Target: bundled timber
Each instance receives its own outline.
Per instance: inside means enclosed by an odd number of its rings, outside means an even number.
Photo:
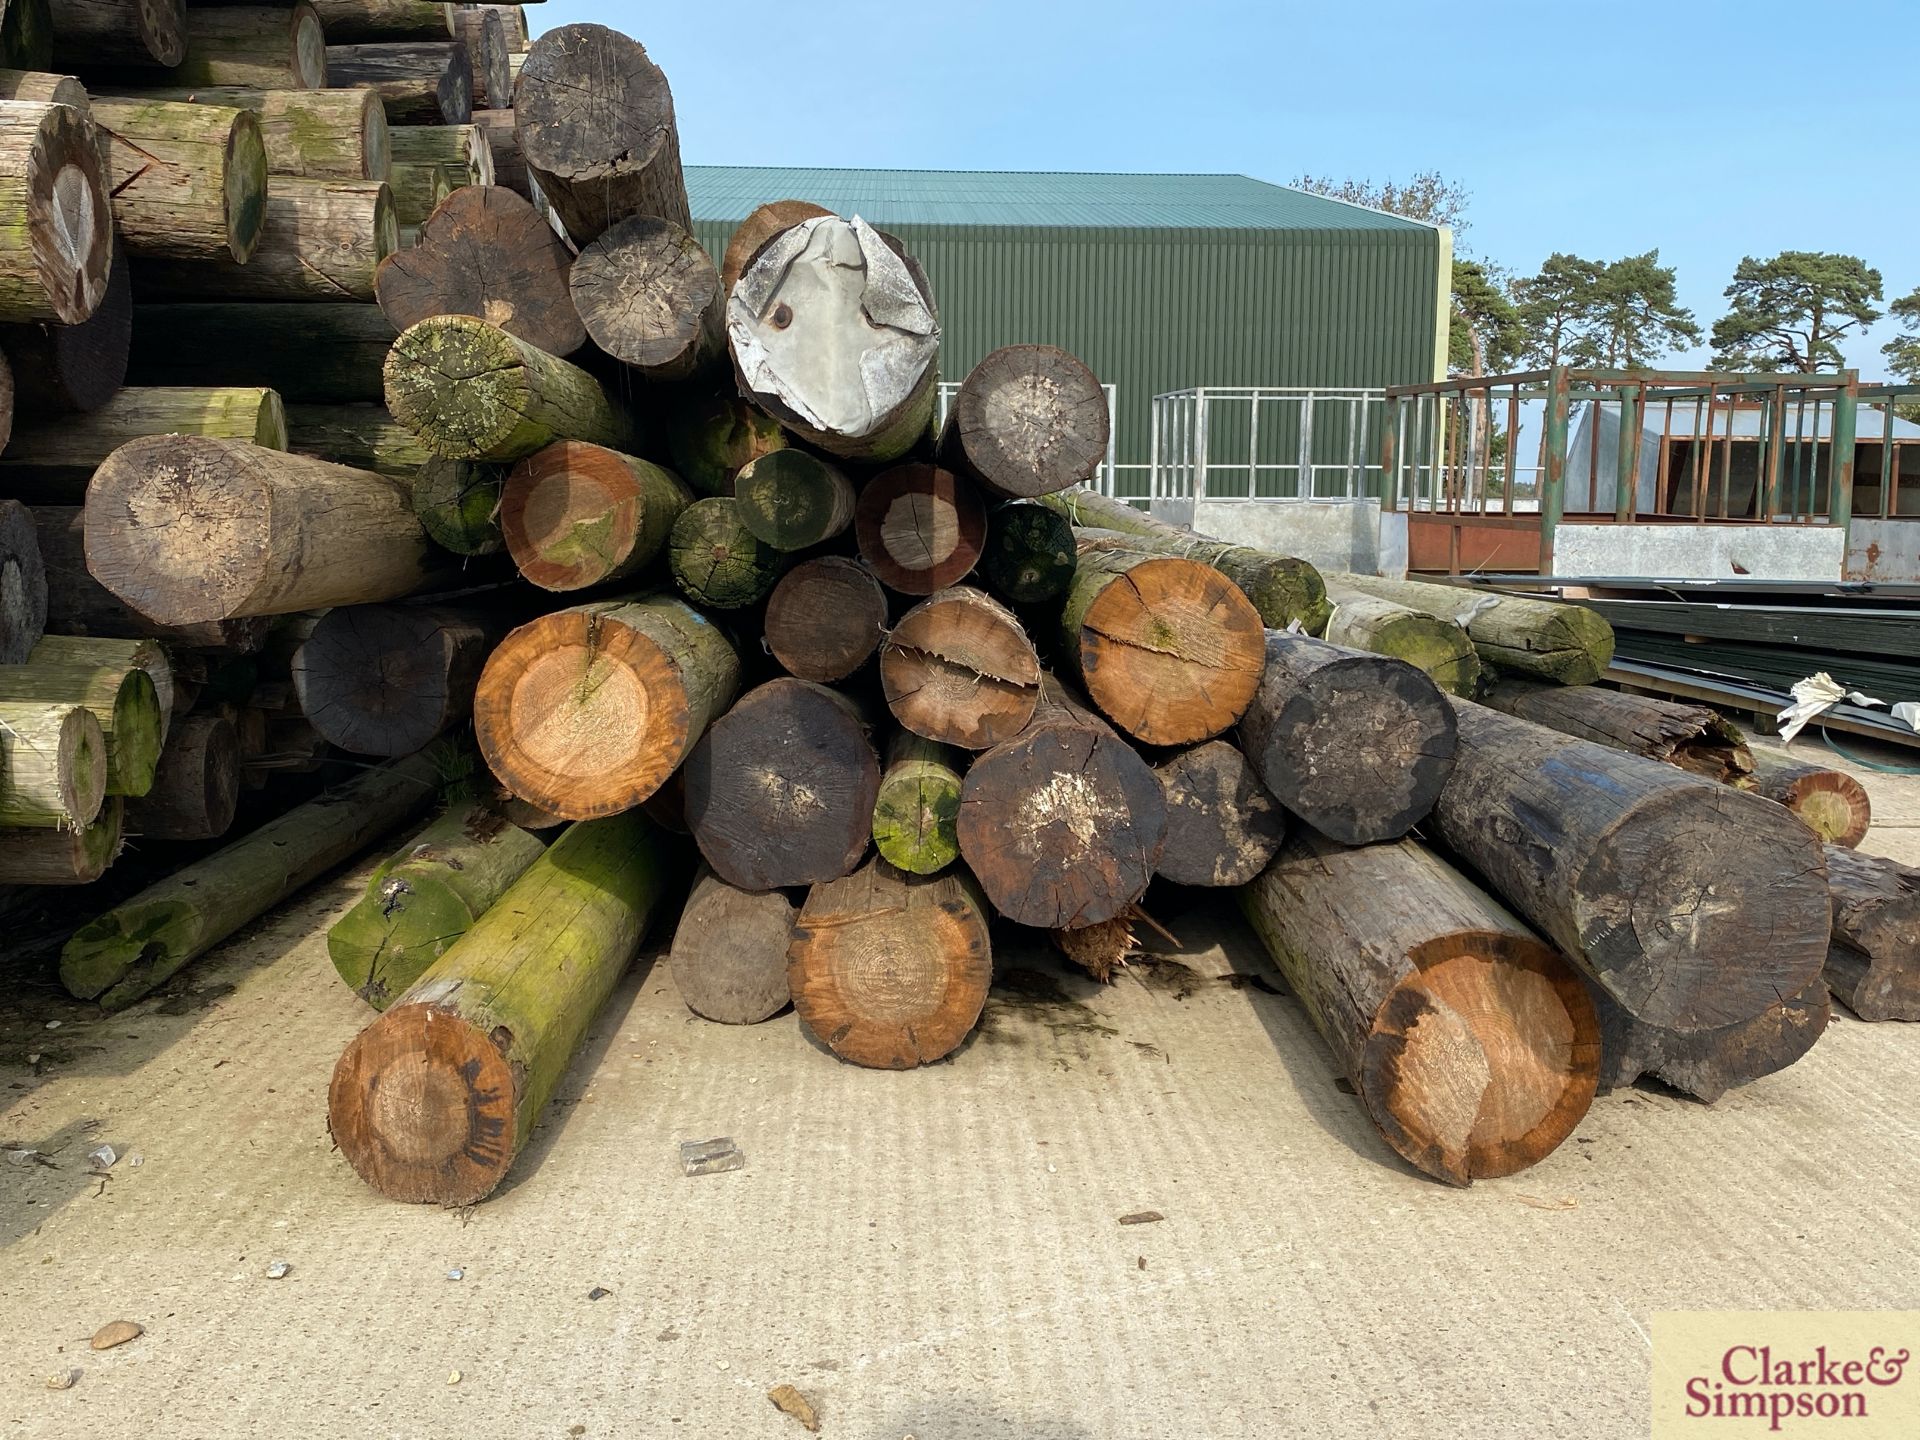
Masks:
[[[931,296],[917,267],[863,220],[824,216],[800,222],[766,244],[729,293],[726,312],[729,342],[744,394],[801,437],[836,456],[876,463],[900,458],[928,437],[934,411],[940,333]]]
[[[569,290],[570,252],[525,199],[494,184],[463,187],[448,197],[423,223],[417,247],[395,251],[379,266],[375,289],[381,308],[398,331],[437,315],[468,315],[495,325],[551,356],[570,355],[584,344],[587,336]]]
[[[177,694],[172,665],[164,648],[155,640],[56,635],[43,637],[33,648],[28,662],[35,665],[57,665],[143,671],[152,682],[164,739],[176,706]]]
[[[952,401],[940,441],[941,463],[967,474],[990,492],[1005,498],[1030,498],[1087,483],[1107,457],[1111,420],[1104,391],[1092,371],[1073,354],[1050,345],[1015,345],[993,350],[970,371]]]
[[[132,334],[133,307],[129,264],[113,265],[104,291],[90,317],[76,325],[43,320],[0,326],[0,350],[11,364],[16,418],[91,411],[106,403],[126,381]]]
[[[889,741],[872,820],[873,838],[880,857],[896,868],[909,874],[932,875],[944,870],[959,857],[957,829],[965,760],[960,751],[902,730]]]
[[[343,76],[330,75],[328,49],[319,15],[307,0],[295,0],[291,5],[231,6],[190,5],[187,14],[187,52],[184,61],[167,73],[166,83],[179,87],[232,86],[264,89],[314,90],[357,83]]]
[[[1223,573],[1199,561],[1083,538],[1061,618],[1062,653],[1103,713],[1128,734],[1153,745],[1192,744],[1223,732],[1244,714],[1260,683],[1266,642],[1261,617],[1244,594]]]
[[[657,828],[637,813],[592,821],[569,828],[416,984],[354,1040],[335,1067],[327,1101],[332,1140],[362,1179],[389,1199],[455,1205],[476,1203],[499,1185],[668,896],[677,868]]]
[[[87,494],[86,561],[95,579],[137,610],[162,624],[180,625],[398,598],[416,588],[429,575],[430,547],[412,512],[407,488],[379,475],[238,442],[183,436],[152,436],[128,442],[102,463]]]
[[[712,721],[733,702],[739,679],[739,660],[725,636],[699,612],[672,597],[656,595],[635,599],[600,601],[549,614],[511,632],[487,660],[474,700],[475,731],[490,769],[514,794],[566,819],[585,819],[626,810],[650,797],[688,757]]]
[[[782,576],[768,598],[763,633],[770,652],[783,669],[800,679],[823,683],[841,681],[860,669],[874,654],[885,632],[889,605],[883,588],[870,571],[851,559],[831,555],[804,562]]]
[[[636,215],[617,222],[581,251],[569,278],[573,301],[587,330],[601,350],[632,367],[649,381],[679,381],[714,367],[725,355],[722,309],[724,297],[716,266],[686,228],[655,215]]]
[[[737,502],[731,497],[705,497],[687,506],[675,520],[670,538],[669,557],[674,579],[679,588],[697,603],[713,609],[731,610],[753,605],[769,595],[789,561],[786,554],[763,543],[743,522]]]
[[[267,190],[267,156],[259,122],[250,111],[216,105],[94,97],[90,113],[106,147],[115,224],[128,252],[137,257],[197,261],[225,259],[244,266],[263,236]]]
[[[1885,858],[1827,844],[1825,852],[1832,908],[1831,942],[1824,976],[1834,995],[1864,1021],[1920,1020],[1920,871]]]
[[[333,404],[383,400],[383,365],[397,333],[376,305],[344,303],[185,303],[137,306],[129,380],[137,385],[255,385],[273,389],[288,403]]]
[[[1322,632],[1322,638],[1336,644],[1405,660],[1430,676],[1445,691],[1473,699],[1481,681],[1481,663],[1471,639],[1455,621],[1343,586],[1337,578],[1327,581],[1327,596],[1334,608]]]
[[[45,632],[49,606],[49,594],[43,550],[34,514],[18,501],[0,498],[0,666],[25,663]]]
[[[879,667],[883,693],[894,718],[908,731],[935,741],[975,750],[988,749],[1019,734],[1031,721],[1041,696],[1043,674],[1034,648],[1017,618],[992,598],[971,587],[956,586],[939,592],[906,613],[881,645]]]
[[[1771,1000],[1756,1016],[1730,1025],[1689,1032],[1667,1029],[1638,1020],[1598,986],[1588,986],[1600,1021],[1602,1052],[1600,1085],[1605,1089],[1624,1088],[1649,1075],[1708,1104],[1718,1101],[1727,1091],[1787,1068],[1807,1053],[1825,1031],[1831,1014],[1827,983],[1817,975],[1798,991]]]
[[[487,5],[461,5],[454,8],[454,35],[467,51],[473,82],[473,104],[476,111],[489,107],[511,108],[513,75],[509,60],[509,43],[502,11],[507,8]]]
[[[511,467],[507,463],[448,459],[433,455],[421,468],[413,481],[412,500],[416,516],[435,543],[457,555],[474,556],[499,553],[505,544],[497,518],[502,492]]]
[[[588,245],[617,222],[633,215],[651,215],[692,231],[671,93],[666,78],[638,42],[598,24],[568,24],[551,29],[535,40],[515,84],[513,103],[518,144],[528,168],[576,244]],[[591,107],[578,103],[582,93],[595,97]]]
[[[1466,589],[1462,587],[1410,580],[1394,580],[1362,575],[1340,575],[1339,583],[1375,596],[1456,620],[1466,629],[1485,663],[1557,684],[1591,684],[1606,672],[1613,654],[1613,629],[1598,613],[1582,605]]]
[[[662,420],[672,468],[697,491],[705,495],[732,495],[737,472],[757,457],[786,448],[789,440],[777,422],[735,395],[709,394],[674,406]]]
[[[406,483],[410,490],[421,469],[436,458],[413,431],[398,424],[382,406],[365,404],[346,406],[301,405],[286,407],[286,440],[282,448],[358,469],[368,470]]]
[[[986,540],[977,565],[978,574],[990,590],[1008,602],[1021,605],[1039,605],[1061,599],[1072,585],[1077,565],[1077,549],[1071,525],[1063,515],[1031,501],[1020,501],[1000,507],[990,515]]]
[[[240,786],[240,755],[238,734],[231,720],[219,713],[195,713],[181,718],[172,728],[149,791],[128,805],[126,828],[130,834],[161,840],[204,840],[224,835],[234,821]]]
[[[120,446],[142,436],[176,434],[245,441],[269,450],[286,450],[289,445],[288,418],[276,392],[256,387],[125,387],[101,407],[84,414],[53,417],[22,428],[0,458],[0,487],[35,504],[79,503],[95,470]]]
[[[144,300],[219,298],[324,302],[373,301],[376,268],[398,245],[398,233],[391,191],[384,181],[313,180],[276,176],[266,198],[264,226],[257,249],[245,265],[226,260],[209,263],[152,262],[137,271],[135,286]]]
[[[1162,859],[1167,829],[1166,801],[1155,774],[1127,743],[1050,676],[1032,721],[1020,735],[976,757],[966,776],[957,828],[961,854],[998,912],[1015,922],[1050,929],[1083,927],[1119,917],[1144,893]]]
[[[685,818],[708,865],[731,885],[756,890],[821,883],[848,874],[867,850],[879,780],[879,761],[857,708],[842,695],[814,683],[781,677],[750,690],[714,724],[688,758],[685,773]]]
[[[106,795],[141,796],[150,788],[168,724],[168,712],[162,709],[151,676],[126,657],[110,664],[37,662],[0,668],[0,703],[8,705],[83,706],[98,720],[104,743]]]
[[[54,38],[53,62],[61,67],[88,66],[128,66],[170,68],[182,64],[187,52],[186,0],[48,0]]]
[[[971,484],[960,477],[931,465],[912,463],[891,468],[865,483],[855,508],[855,536],[861,556],[886,585],[908,595],[929,595],[958,583],[973,570],[985,542],[986,512]]]
[[[1871,805],[1867,792],[1855,778],[1841,771],[1802,763],[1768,750],[1752,751],[1752,776],[1755,793],[1785,806],[1799,817],[1822,841],[1850,849],[1858,845],[1871,827]]]
[[[94,822],[74,829],[0,829],[0,884],[44,886],[85,885],[101,877],[122,850],[124,802],[117,796],[105,801]]]
[[[809,452],[783,448],[746,462],[735,475],[733,498],[742,523],[761,541],[781,551],[805,550],[842,534],[854,521],[856,489],[841,470]]]
[[[351,989],[376,1010],[384,1011],[487,912],[545,850],[542,840],[482,807],[464,806],[447,811],[382,862],[371,875],[364,896],[328,930],[327,943],[334,968]]]
[[[487,612],[448,605],[352,605],[329,609],[293,655],[290,676],[302,712],[323,740],[353,754],[393,757],[410,754],[467,717],[471,710],[475,686],[490,649],[507,627]]]
[[[1241,751],[1225,740],[1214,740],[1175,754],[1155,767],[1167,806],[1167,836],[1157,874],[1178,884],[1211,887],[1247,885],[1261,874],[1286,836],[1285,811],[1256,776]]]
[[[672,940],[669,964],[675,987],[689,1010],[705,1019],[728,1024],[756,1024],[780,1013],[790,1002],[786,960],[797,911],[792,901],[780,890],[756,892],[733,887],[703,866],[693,885]]]
[[[121,91],[130,98],[239,108],[251,112],[258,122],[268,175],[316,179],[387,180],[390,163],[388,124],[377,94],[369,89],[325,90],[254,89],[234,86],[207,86],[198,88],[148,89]]]
[[[1386,1142],[1415,1168],[1453,1185],[1518,1173],[1546,1157],[1571,1133],[1590,1107],[1598,1076],[1602,1043],[1594,1010],[1580,979],[1552,949],[1425,847],[1409,840],[1349,850],[1302,832],[1258,880],[1239,891],[1242,907]]]
[[[50,320],[74,326],[88,319],[104,297],[113,257],[111,190],[96,130],[84,113],[62,104],[21,101],[0,101],[0,212],[14,219],[0,230],[0,322]]]
[[[78,703],[0,699],[0,828],[73,829],[90,825],[101,812],[108,776],[105,739],[99,721],[89,709]]]
[[[962,1042],[980,1018],[992,976],[989,912],[978,890],[962,869],[931,877],[902,874],[877,858],[849,876],[813,886],[796,920],[789,952],[788,982],[797,1014],[806,1027],[842,1060],[872,1068],[906,1070],[944,1058]]]
[[[429,0],[313,0],[329,41],[336,43],[391,40],[443,40],[455,34],[454,6]]]
[[[1750,786],[1755,758],[1738,730],[1717,712],[1705,706],[1682,704],[1590,686],[1559,686],[1506,681],[1491,687],[1482,702],[1488,706],[1568,735],[1672,765],[1704,778],[1742,787]]]
[[[499,523],[506,545],[524,579],[550,592],[578,590],[632,576],[662,554],[681,514],[694,500],[689,489],[672,473],[647,461],[583,441],[560,440],[522,461],[510,473],[500,500]]]
[[[630,446],[633,430],[630,414],[588,372],[538,349],[501,328],[470,316],[444,315],[423,320],[407,329],[394,343],[385,365],[386,401],[393,414],[447,458],[506,460],[523,458],[560,439],[578,439],[616,449]]]
[[[1750,1021],[1780,996],[1797,994],[1818,974],[1827,950],[1828,910],[1823,857],[1813,834],[1775,805],[1662,764],[1571,738],[1470,702],[1452,700],[1460,726],[1454,768],[1433,811],[1439,838],[1638,1020],[1687,1033]]]
[[[474,109],[472,68],[464,46],[454,41],[434,42],[417,41],[326,46],[326,71],[333,86],[367,86],[379,91],[390,125],[400,126],[468,125]]]
[[[51,67],[55,43],[49,0],[0,0],[0,67],[20,71],[45,71]]]
[[[768,243],[781,233],[804,220],[830,216],[832,212],[812,202],[794,199],[786,199],[762,204],[749,214],[733,232],[724,253],[720,272],[723,290],[730,293],[745,269]]]

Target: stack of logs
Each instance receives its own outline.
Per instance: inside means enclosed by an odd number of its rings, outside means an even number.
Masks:
[[[0,882],[75,883],[99,876],[126,834],[159,841],[219,836],[241,787],[343,751],[352,777],[89,920],[64,947],[61,976],[77,996],[127,1005],[305,881],[432,808],[328,937],[339,975],[377,1014],[339,1060],[328,1097],[333,1137],[361,1176],[391,1197],[465,1204],[495,1188],[650,928],[677,912],[670,969],[690,1010],[719,1023],[757,1023],[786,1008],[845,1061],[901,1069],[950,1055],[977,1023],[992,975],[990,923],[1033,928],[1101,979],[1128,960],[1150,883],[1233,888],[1388,1143],[1421,1170],[1457,1184],[1523,1169],[1566,1138],[1599,1086],[1650,1071],[1707,1096],[1803,1053],[1826,1017],[1823,969],[1862,1015],[1912,1013],[1912,875],[1847,852],[1846,796],[1765,766],[1711,717],[1595,688],[1612,648],[1607,625],[1582,607],[1343,574],[1189,534],[1085,489],[1107,451],[1109,415],[1095,375],[1064,350],[1028,343],[991,351],[941,403],[935,292],[898,238],[798,199],[756,210],[716,262],[694,241],[670,88],[639,44],[600,25],[563,25],[530,44],[519,7],[338,0],[260,8],[128,6],[128,34],[104,35],[84,0],[51,0],[51,54],[3,56],[80,71],[0,76],[0,166],[29,221],[0,239],[0,313],[21,421],[0,458]]]

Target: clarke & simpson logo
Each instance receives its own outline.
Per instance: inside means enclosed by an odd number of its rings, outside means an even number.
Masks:
[[[1909,1363],[1920,1332],[1920,1312],[1679,1312],[1654,1316],[1652,1440],[1739,1435],[1846,1436],[1859,1440],[1920,1436],[1920,1378],[1909,1377]]]

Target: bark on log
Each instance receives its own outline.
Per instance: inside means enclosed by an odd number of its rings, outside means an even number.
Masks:
[[[652,215],[692,230],[671,93],[666,78],[639,43],[600,24],[569,24],[548,31],[534,42],[515,84],[512,104],[519,147],[528,167],[576,245],[587,245],[618,221],[633,215]],[[582,93],[595,96],[590,108],[578,103]]]
[[[476,734],[491,771],[515,794],[567,819],[585,819],[626,810],[650,797],[687,758],[712,721],[731,705],[739,682],[739,660],[725,636],[699,612],[667,595],[600,601],[549,614],[515,630],[494,650],[482,674],[474,702]]]
[[[1585,1116],[1595,1091],[1601,1053],[1599,1025],[1584,985],[1562,958],[1432,852],[1410,840],[1346,850],[1312,834],[1300,834],[1263,876],[1240,891],[1241,906],[1385,1140],[1398,1154],[1423,1172],[1453,1185],[1518,1173],[1551,1154]]]
[[[1614,639],[1611,626],[1601,615],[1582,605],[1485,592],[1430,582],[1341,574],[1338,580],[1351,588],[1457,620],[1467,630],[1484,662],[1558,684],[1591,684],[1605,674],[1613,656]]]
[[[1883,857],[1863,854],[1829,843],[1825,851],[1832,910],[1831,942],[1824,976],[1835,996],[1864,1021],[1920,1020],[1920,871]]]
[[[187,53],[186,0],[48,0],[54,40],[54,62],[62,68],[123,65],[168,68],[181,65]]]
[[[24,664],[45,633],[49,607],[47,573],[35,515],[13,499],[0,499],[0,665]]]
[[[324,302],[370,301],[375,298],[374,278],[378,266],[399,244],[391,191],[384,182],[321,180],[276,177],[265,202],[265,222],[258,246],[248,263],[154,261],[136,269],[136,293],[144,300],[184,300],[212,298]]]
[[[29,69],[0,68],[0,100],[11,100],[63,104],[84,112],[89,104],[87,88],[74,76]],[[4,20],[0,18],[0,30],[4,29]],[[0,6],[0,13],[4,13],[6,6]]]
[[[119,447],[136,438],[158,435],[188,435],[243,441],[271,450],[285,451],[289,444],[288,416],[276,392],[256,387],[130,387],[123,389],[105,405],[86,414],[60,416],[23,427],[0,460],[0,486],[34,504],[80,504],[95,470]]]
[[[509,551],[523,578],[544,590],[565,592],[632,577],[662,554],[680,514],[694,501],[691,493],[677,476],[650,462],[581,441],[562,440],[521,461],[508,476],[500,503],[499,524]]]
[[[900,458],[928,437],[934,411],[940,333],[933,300],[915,266],[864,221],[827,216],[801,222],[768,242],[729,293],[726,312],[729,342],[744,394],[806,440],[835,455],[876,463]]]
[[[1871,824],[1871,801],[1863,785],[1845,772],[1802,763],[1765,749],[1752,752],[1754,792],[1791,810],[1821,841],[1852,849],[1866,836]]]
[[[782,577],[767,601],[763,632],[769,650],[780,666],[799,679],[823,683],[839,682],[856,672],[873,656],[884,634],[889,611],[885,591],[871,573],[852,559],[830,556],[804,562]]]
[[[1103,713],[1128,734],[1153,745],[1181,745],[1208,739],[1232,726],[1247,709],[1260,685],[1266,641],[1261,617],[1247,597],[1221,572],[1199,561],[1081,541],[1074,579],[1061,616],[1062,654]]]
[[[733,887],[703,866],[682,912],[672,942],[669,966],[674,985],[689,1010],[702,1018],[726,1024],[755,1024],[773,1017],[790,1003],[786,960],[797,911],[791,900],[780,890],[755,892]]]
[[[0,350],[11,364],[16,418],[91,411],[106,403],[126,381],[132,334],[133,315],[130,264],[113,265],[104,292],[91,316],[76,325],[45,320],[0,326]]]
[[[525,199],[496,185],[464,187],[448,197],[422,227],[418,247],[396,252],[380,265],[375,288],[382,309],[398,331],[437,315],[468,315],[495,325],[551,356],[568,356],[585,344],[587,334],[567,287],[572,255]]]
[[[22,71],[46,71],[51,67],[54,48],[54,37],[49,0],[0,0],[0,66]]]
[[[651,822],[633,813],[570,828],[395,1005],[358,1035],[336,1065],[327,1100],[333,1140],[362,1179],[388,1199],[462,1206],[482,1200],[499,1185],[665,901],[678,868]]]
[[[788,198],[763,204],[749,214],[734,230],[725,249],[720,271],[723,293],[730,293],[745,269],[773,238],[804,220],[830,216],[832,212],[812,202]]]
[[[1050,345],[1013,345],[993,350],[970,371],[952,400],[939,445],[942,463],[973,478],[990,492],[1005,498],[1032,498],[1089,482],[1107,457],[1111,422],[1105,393],[1093,372],[1073,354]]]
[[[663,416],[664,436],[674,471],[703,495],[732,495],[737,471],[755,459],[787,447],[788,438],[777,422],[733,394],[710,394],[676,404]]]
[[[957,825],[966,761],[961,751],[901,730],[889,741],[872,820],[873,839],[881,857],[896,868],[909,874],[932,875],[944,870],[959,857]]]
[[[675,381],[690,378],[717,365],[725,354],[722,312],[724,297],[715,265],[687,229],[654,215],[634,215],[618,222],[582,250],[571,271],[570,285],[574,306],[599,349],[630,366],[649,381]]]
[[[166,83],[179,87],[230,86],[266,89],[314,90],[354,84],[348,77],[330,74],[328,49],[319,15],[307,0],[296,0],[292,5],[232,6],[191,5],[188,10],[186,56],[182,63],[167,73]]]
[[[462,806],[444,813],[388,857],[375,869],[362,898],[327,931],[327,946],[335,970],[357,996],[383,1012],[484,915],[546,850],[542,841],[482,807]]]
[[[263,233],[267,192],[267,156],[259,122],[250,111],[216,105],[94,97],[90,114],[105,145],[115,223],[126,252],[136,257],[197,261],[227,259],[243,266],[257,248]]]
[[[185,715],[174,725],[149,791],[128,806],[126,829],[132,834],[158,840],[204,840],[224,835],[234,821],[240,785],[239,737],[231,721],[220,713]]]
[[[1050,929],[1083,927],[1116,918],[1144,893],[1162,859],[1167,830],[1166,801],[1155,774],[1127,743],[1050,677],[1031,724],[1020,735],[976,757],[966,776],[957,830],[962,856],[999,913],[1018,923]]]
[[[506,547],[497,516],[501,497],[510,468],[506,463],[454,460],[433,456],[423,466],[413,482],[412,497],[414,512],[430,537],[443,548],[460,555],[474,556],[498,553]]]
[[[979,1020],[993,974],[988,910],[978,890],[962,869],[934,877],[904,875],[877,858],[849,876],[813,886],[796,922],[789,952],[788,981],[797,1014],[807,1029],[844,1061],[871,1068],[902,1070],[938,1061],[959,1046]]]
[[[1676,703],[1589,686],[1558,686],[1508,681],[1493,686],[1482,700],[1488,706],[1565,734],[1666,763],[1692,774],[1742,788],[1750,788],[1754,762],[1752,753],[1737,728],[1709,707]]]
[[[1817,977],[1825,957],[1829,922],[1824,864],[1818,839],[1779,807],[1667,766],[1568,737],[1466,701],[1452,700],[1460,724],[1456,763],[1433,811],[1440,838],[1631,1013],[1651,1025],[1688,1032],[1740,1024]]]
[[[616,449],[632,448],[633,426],[628,411],[588,372],[535,348],[504,330],[469,316],[443,314],[410,326],[394,343],[385,366],[387,406],[397,418],[425,438],[436,452],[451,459],[523,459],[559,439],[578,439]]]
[[[0,884],[40,886],[84,885],[100,878],[122,850],[124,802],[116,796],[104,803],[96,820],[78,829],[0,829]]]
[[[1213,740],[1176,754],[1155,767],[1167,805],[1167,836],[1157,874],[1177,884],[1211,887],[1247,885],[1260,875],[1286,838],[1285,811],[1256,776],[1241,751],[1226,740]]]
[[[1708,1104],[1714,1103],[1728,1090],[1784,1069],[1805,1055],[1824,1032],[1831,1012],[1825,980],[1817,976],[1797,992],[1771,1001],[1758,1015],[1735,1024],[1686,1034],[1639,1021],[1597,986],[1588,987],[1600,1019],[1602,1040],[1601,1089],[1624,1088],[1643,1076],[1651,1076]]]
[[[201,303],[138,306],[129,381],[139,385],[258,385],[276,390],[286,402],[332,404],[383,400],[383,366],[396,332],[377,307],[355,303]]]
[[[986,539],[976,569],[987,587],[1010,604],[1039,605],[1061,599],[1072,585],[1077,565],[1077,550],[1072,528],[1065,516],[1033,502],[1023,501],[1002,506],[990,514]]]
[[[868,849],[879,780],[879,761],[857,709],[843,696],[816,684],[782,677],[750,690],[713,725],[686,761],[686,819],[705,860],[727,882],[753,891],[821,883],[848,875]]]
[[[314,90],[256,89],[234,86],[207,86],[196,88],[118,90],[129,99],[186,102],[243,109],[256,116],[265,150],[268,175],[316,179],[387,180],[391,162],[387,121],[377,93],[368,89]]]
[[[880,676],[885,700],[895,719],[906,729],[929,740],[981,751],[1015,737],[1030,723],[1040,700],[1043,674],[1032,643],[1015,615],[979,590],[958,586],[941,591],[906,613],[880,646]]]
[[[90,488],[86,510],[86,563],[96,579],[133,607],[163,624],[178,625],[395,599],[412,591],[430,574],[431,545],[414,517],[407,488],[383,476],[237,442],[178,436],[152,436],[125,444],[101,465]]]
[[[1456,621],[1361,592],[1334,580],[1327,583],[1327,597],[1335,607],[1321,635],[1331,643],[1405,660],[1431,677],[1444,691],[1472,699],[1480,685],[1482,666],[1472,641]]]
[[[508,627],[491,613],[468,608],[433,605],[353,605],[330,609],[293,656],[290,674],[302,712],[323,740],[353,754],[395,757],[413,753],[471,714],[475,687],[490,650]]]
[[[706,497],[687,506],[674,521],[669,548],[671,569],[677,586],[695,602],[710,609],[731,610],[754,605],[769,595],[790,561],[786,554],[762,543],[743,523],[736,500],[731,497]]]
[[[57,635],[43,637],[33,648],[28,663],[36,665],[76,665],[95,668],[140,669],[151,679],[161,716],[162,739],[166,738],[175,710],[187,708],[179,704],[173,669],[165,650],[156,640]]]
[[[0,229],[0,322],[48,320],[74,326],[88,319],[103,299],[114,255],[110,193],[101,146],[94,126],[84,113],[62,104],[0,100],[0,212],[13,220]]]
[[[489,107],[511,108],[513,78],[507,34],[500,7],[467,4],[453,8],[454,35],[467,51],[473,82],[473,104],[476,110]]]
[[[73,829],[93,824],[102,807],[108,773],[105,736],[93,712],[76,702],[0,701],[0,828]]]
[[[282,448],[354,468],[371,471],[405,483],[410,490],[423,467],[436,458],[414,432],[397,423],[382,406],[381,405],[323,406],[302,405],[286,407],[286,442]]]
[[[338,43],[385,40],[445,40],[455,35],[454,5],[425,0],[312,0],[325,28],[328,41]]]
[[[842,471],[810,453],[794,449],[780,449],[750,461],[739,469],[734,481],[733,498],[742,523],[760,540],[778,550],[790,552],[808,549],[842,534],[854,521],[856,489]]]
[[[984,506],[968,481],[936,466],[914,463],[895,466],[868,481],[860,493],[855,510],[856,539],[861,556],[886,585],[907,595],[929,595],[960,582],[972,571],[984,546],[987,524]]]
[[[393,42],[326,46],[326,70],[333,86],[369,86],[380,93],[389,123],[396,126],[464,125],[470,123],[474,107],[473,76],[466,49],[457,42]]]
[[[0,667],[0,702],[9,705],[82,706],[92,713],[102,729],[106,773],[105,794],[115,796],[141,796],[151,787],[168,722],[149,673],[125,660],[116,664],[33,663]]]

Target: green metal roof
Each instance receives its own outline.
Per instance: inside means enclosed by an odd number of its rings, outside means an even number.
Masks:
[[[885,228],[905,225],[1040,228],[1343,231],[1431,231],[1433,226],[1240,175],[1127,174],[686,166],[685,172],[694,220],[736,223],[759,205],[780,198],[808,199],[840,214],[857,214]]]

